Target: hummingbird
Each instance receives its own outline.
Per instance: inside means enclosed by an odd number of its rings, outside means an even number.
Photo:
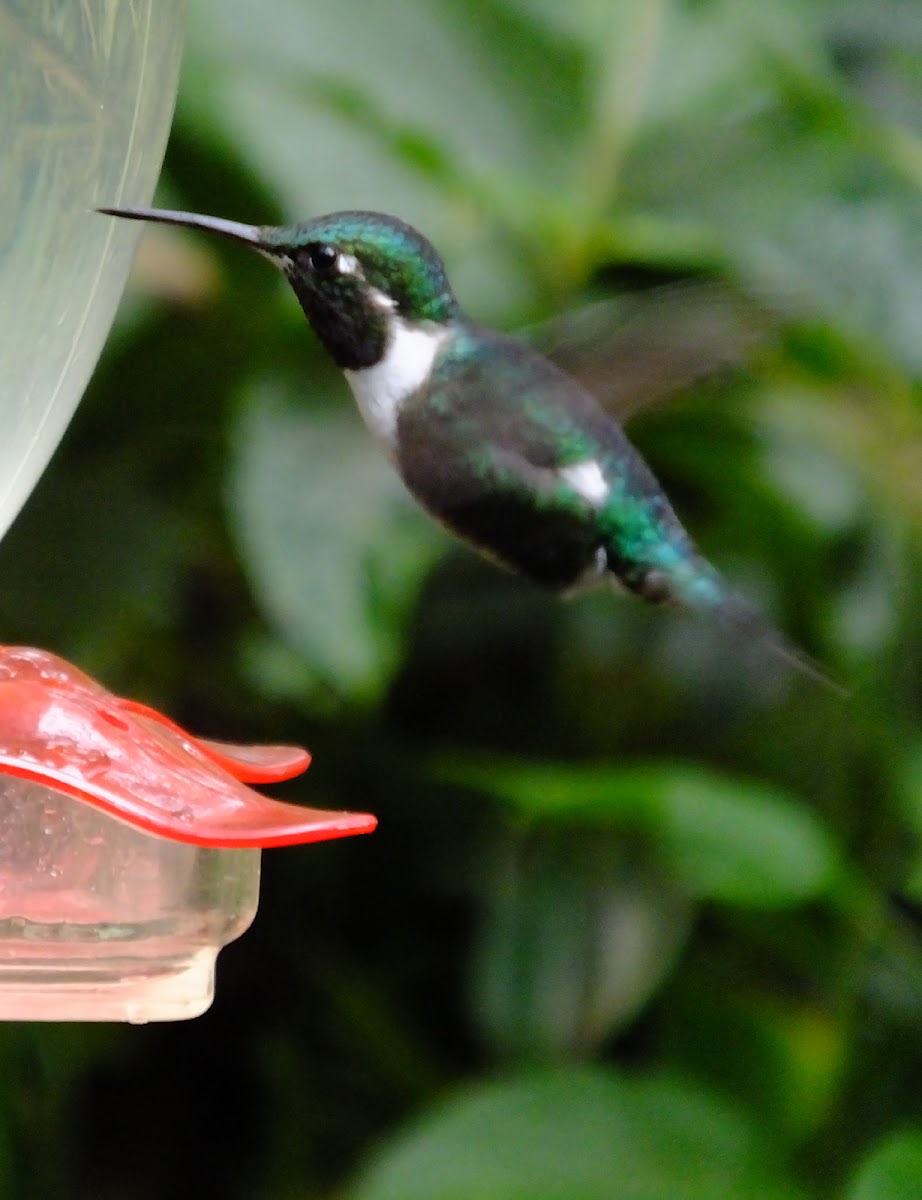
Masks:
[[[317,337],[346,379],[367,428],[396,469],[410,493],[435,520],[486,557],[563,596],[609,581],[651,603],[671,605],[710,615],[748,640],[767,645],[790,663],[824,679],[819,670],[728,585],[721,573],[698,551],[649,466],[618,423],[581,384],[527,344],[481,326],[467,316],[453,293],[441,256],[422,234],[399,218],[371,211],[341,211],[288,226],[258,226],[195,213],[147,208],[101,208],[110,216],[205,230],[258,251],[284,273]]]

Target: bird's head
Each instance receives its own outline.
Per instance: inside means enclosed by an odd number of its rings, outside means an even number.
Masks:
[[[257,250],[283,270],[295,292],[310,323],[335,362],[345,370],[358,370],[378,363],[386,352],[394,319],[411,326],[445,324],[459,311],[440,257],[430,243],[417,230],[397,218],[373,212],[353,211],[337,212],[291,226],[257,226],[191,213],[142,208],[103,208],[101,212],[125,218],[203,229]]]

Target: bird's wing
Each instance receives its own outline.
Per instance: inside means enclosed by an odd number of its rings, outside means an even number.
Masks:
[[[458,338],[439,364],[439,386],[427,412],[434,430],[440,429],[463,446],[499,449],[507,462],[518,460],[534,469],[556,471],[595,456],[638,457],[618,423],[604,411],[593,396],[575,380],[525,343],[491,331],[471,327],[466,336]]]
[[[768,306],[720,281],[691,281],[660,286],[601,300],[563,314],[525,332],[526,339],[592,393],[606,411],[622,421],[698,384],[728,381],[781,336],[784,318]]]

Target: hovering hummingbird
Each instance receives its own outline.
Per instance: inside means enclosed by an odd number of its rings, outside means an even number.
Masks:
[[[318,338],[346,378],[367,427],[396,468],[409,491],[434,518],[487,557],[564,595],[609,580],[647,600],[711,614],[724,624],[768,646],[812,675],[819,672],[728,586],[719,572],[698,552],[652,472],[619,425],[577,381],[525,344],[477,325],[460,309],[439,254],[419,232],[399,219],[374,212],[342,211],[290,226],[256,226],[199,214],[144,208],[102,208],[102,214],[203,229],[258,250],[285,274]]]

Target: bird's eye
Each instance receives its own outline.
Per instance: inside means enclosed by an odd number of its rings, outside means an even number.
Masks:
[[[313,243],[307,249],[309,267],[315,271],[323,273],[331,271],[335,266],[339,256],[336,247],[327,243]]]

